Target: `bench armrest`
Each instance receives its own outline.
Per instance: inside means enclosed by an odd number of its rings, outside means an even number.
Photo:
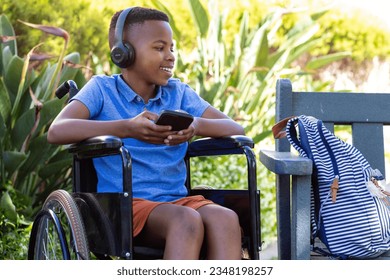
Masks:
[[[246,147],[253,148],[254,144],[253,140],[249,137],[242,135],[236,135],[232,136],[228,136],[219,138],[202,138],[194,141],[190,143],[188,148],[187,155],[189,157],[201,156],[216,155],[241,154],[243,153],[243,148]]]
[[[290,152],[281,152],[265,150],[260,150],[260,160],[263,165],[269,170],[276,174],[283,175],[312,175],[313,165],[312,160],[305,158],[299,156]]]
[[[68,151],[76,156],[81,159],[87,158],[98,157],[106,156],[120,153],[120,149],[123,144],[121,139],[115,136],[106,135],[104,136],[99,136],[90,138],[80,142],[72,144],[68,146]]]

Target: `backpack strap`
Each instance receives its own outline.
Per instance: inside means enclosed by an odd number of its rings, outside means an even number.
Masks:
[[[332,200],[333,203],[336,202],[337,193],[339,186],[339,171],[335,157],[333,152],[331,148],[324,135],[322,128],[323,124],[321,120],[318,120],[317,124],[317,128],[322,141],[327,150],[330,157],[335,177],[331,186],[331,190]]]
[[[295,116],[291,116],[286,118],[285,118],[280,121],[273,126],[272,129],[273,134],[275,139],[280,139],[286,137],[286,133],[285,129],[287,124],[290,119],[295,118]]]

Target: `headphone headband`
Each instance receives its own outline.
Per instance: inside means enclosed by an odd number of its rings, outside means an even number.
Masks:
[[[133,47],[129,43],[124,43],[123,36],[123,32],[128,14],[133,10],[133,6],[122,11],[119,16],[116,24],[115,31],[115,36],[114,45],[111,50],[111,58],[114,64],[121,68],[126,68],[132,64],[135,58],[134,51]]]

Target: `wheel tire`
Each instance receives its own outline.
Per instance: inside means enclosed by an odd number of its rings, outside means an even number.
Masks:
[[[61,190],[56,190],[49,195],[44,204],[40,213],[34,222],[30,240],[29,251],[29,259],[41,259],[51,260],[68,258],[76,260],[89,259],[90,255],[84,225],[78,208],[73,198],[67,191]]]

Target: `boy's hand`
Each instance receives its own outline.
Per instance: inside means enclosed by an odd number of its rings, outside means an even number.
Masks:
[[[154,144],[165,144],[164,140],[169,136],[178,132],[172,131],[170,126],[157,125],[153,122],[157,121],[158,115],[149,111],[145,111],[130,120],[131,124],[131,137],[135,138],[142,141]]]
[[[131,127],[132,133],[132,137],[145,142],[156,144],[177,145],[189,141],[196,133],[196,121],[195,118],[193,122],[186,130],[176,131],[172,131],[172,126],[160,125],[156,125],[155,122],[158,117],[158,115],[149,111],[145,111],[130,120],[132,124]]]
[[[178,133],[174,134],[169,135],[165,140],[164,138],[164,143],[167,145],[176,145],[189,141],[192,137],[196,135],[196,125],[197,123],[195,118],[194,120],[188,128],[177,132]]]

